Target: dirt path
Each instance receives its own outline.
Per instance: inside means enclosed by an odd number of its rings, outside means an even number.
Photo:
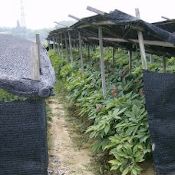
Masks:
[[[65,119],[65,115],[66,115],[62,104],[57,101],[56,99],[52,98],[48,101],[48,104],[51,110],[52,114],[52,120],[49,124],[49,175],[95,175],[92,170],[91,158],[89,150],[85,148],[80,149],[76,147],[71,138],[73,138],[75,133],[74,134],[70,126],[71,124],[66,121]],[[144,163],[143,170],[144,168],[144,170],[141,175],[154,175],[154,172],[153,167],[151,163]]]
[[[67,123],[64,118],[65,112],[63,108],[63,105],[59,103],[53,98],[48,101],[48,103],[52,111],[52,116],[53,114],[52,120],[49,124],[49,135],[50,139],[49,158],[49,174],[52,175],[94,175],[90,169],[90,161],[91,157],[89,155],[89,151],[85,149],[79,150],[75,147],[71,139],[70,134],[68,131]]]

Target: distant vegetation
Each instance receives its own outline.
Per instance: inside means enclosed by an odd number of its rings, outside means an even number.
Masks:
[[[52,28],[45,28],[34,30],[22,27],[21,28],[18,24],[17,26],[13,28],[7,27],[0,27],[0,34],[9,34],[23,38],[30,39],[28,40],[32,40],[34,41],[35,39],[35,35],[36,33],[40,33],[40,37],[42,42],[44,43],[48,35],[48,34],[51,30],[55,30]],[[66,27],[70,26],[75,22],[73,21],[59,21],[57,25],[55,22],[55,29],[58,28]]]
[[[8,27],[0,27],[0,34],[10,34],[16,36],[20,36],[18,37],[25,38],[31,40],[35,40],[35,35],[36,33],[40,33],[40,36],[43,43],[46,38],[47,38],[48,32],[52,30],[53,29],[46,28],[35,30],[33,30],[21,27],[10,28]]]

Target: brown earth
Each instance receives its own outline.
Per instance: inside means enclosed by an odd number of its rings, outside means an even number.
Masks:
[[[49,143],[49,174],[52,175],[94,175],[94,174],[91,169],[90,162],[91,164],[91,158],[89,150],[85,149],[77,149],[77,147],[73,144],[67,123],[64,116],[65,116],[65,112],[63,108],[63,105],[59,103],[56,99],[53,98],[48,101],[49,108],[50,106],[52,113],[52,120],[49,124]]]

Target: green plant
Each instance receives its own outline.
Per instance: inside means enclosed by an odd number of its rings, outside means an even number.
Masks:
[[[88,134],[93,143],[92,146],[93,150],[97,153],[103,153],[108,158],[104,158],[111,164],[111,170],[119,172],[123,175],[129,174],[134,175],[139,175],[141,171],[139,164],[144,161],[151,151],[150,146],[148,127],[147,114],[145,110],[142,88],[143,88],[141,63],[138,53],[134,54],[133,60],[133,66],[131,74],[129,70],[127,52],[120,49],[118,49],[114,59],[111,64],[112,56],[112,49],[105,49],[105,61],[109,64],[106,68],[106,75],[107,93],[106,98],[103,98],[101,87],[101,80],[99,68],[97,66],[99,55],[98,48],[96,48],[92,55],[92,60],[88,62],[84,63],[84,68],[83,72],[78,66],[79,64],[76,60],[73,64],[66,62],[58,61],[58,65],[59,73],[58,77],[64,84],[69,99],[79,111],[79,117],[86,122],[89,121],[83,130]],[[151,70],[155,70],[158,64],[154,63],[149,65]],[[111,92],[111,87],[115,86],[115,93]],[[113,64],[116,64],[115,68]],[[111,69],[112,66],[115,69]]]
[[[120,172],[124,175],[128,173],[131,173],[132,175],[136,175],[140,174],[141,170],[141,168],[139,168],[138,163],[142,162],[144,161],[147,154],[151,152],[150,142],[149,138],[148,127],[147,117],[146,116],[146,112],[143,106],[135,103],[130,110],[126,110],[122,118],[122,120],[117,123],[115,127],[116,131],[115,135],[109,138],[110,140],[109,146],[108,144],[105,149],[110,149],[110,154],[114,156],[115,159],[112,160],[108,162],[110,162],[112,166],[111,170],[120,170]]]
[[[6,91],[7,90],[1,89],[0,90],[0,101],[3,102],[19,101],[24,101],[28,98],[22,96],[18,96]]]
[[[53,51],[55,50],[50,50],[48,56],[49,54],[49,57],[51,61],[52,65],[54,68],[56,75],[59,76],[60,75],[60,71],[65,64],[67,64],[66,60],[62,58],[59,56],[58,56],[57,52]]]

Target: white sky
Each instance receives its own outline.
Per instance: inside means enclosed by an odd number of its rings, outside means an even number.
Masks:
[[[26,24],[28,28],[36,29],[41,28],[54,27],[54,21],[73,20],[67,16],[69,13],[80,18],[93,15],[95,14],[86,10],[87,5],[92,6],[101,10],[108,12],[117,9],[132,15],[135,15],[135,7],[140,9],[141,18],[149,22],[153,22],[161,20],[161,16],[164,16],[175,19],[175,0],[23,0],[24,2],[25,16]],[[0,27],[5,26],[11,27],[15,27],[18,19],[20,20],[20,0],[0,0]]]

